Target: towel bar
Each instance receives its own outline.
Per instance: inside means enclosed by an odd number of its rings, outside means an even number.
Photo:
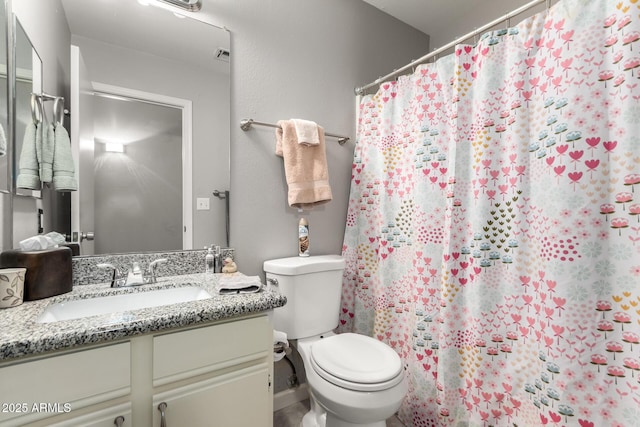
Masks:
[[[240,123],[240,127],[243,131],[247,131],[251,129],[252,125],[256,125],[269,127],[276,128],[280,128],[280,126],[274,124],[256,121],[252,119],[243,119]],[[340,145],[344,145],[351,138],[343,136],[329,133],[325,132],[325,136],[337,138]]]

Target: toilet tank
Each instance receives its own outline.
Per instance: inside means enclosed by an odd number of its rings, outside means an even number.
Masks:
[[[332,331],[338,324],[342,289],[342,279],[345,262],[340,255],[323,255],[322,256],[294,257],[265,261],[263,266],[267,280],[273,279],[277,280],[277,288],[287,299],[286,305],[275,309],[273,315],[274,329],[286,332],[289,339],[305,338]]]

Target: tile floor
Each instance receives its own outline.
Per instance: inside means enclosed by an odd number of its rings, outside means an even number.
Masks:
[[[275,427],[299,427],[304,414],[309,410],[309,400],[304,400],[304,401],[293,404],[278,411],[274,412],[273,425]],[[404,427],[404,425],[394,416],[387,420],[387,427]]]

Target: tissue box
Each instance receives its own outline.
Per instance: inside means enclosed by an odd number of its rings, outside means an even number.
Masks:
[[[66,293],[72,291],[72,251],[68,246],[37,251],[29,251],[13,250],[3,251],[0,255],[0,267],[23,267],[27,269],[25,277],[24,290],[24,301],[36,300]]]

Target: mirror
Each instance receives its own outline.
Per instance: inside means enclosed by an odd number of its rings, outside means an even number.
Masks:
[[[15,112],[15,156],[14,179],[18,180],[20,160],[21,160],[27,127],[33,120],[31,105],[31,93],[40,94],[42,90],[42,62],[37,52],[18,19],[16,19],[15,34],[16,39],[15,50],[16,79],[15,86],[16,105]],[[16,188],[16,195],[29,196],[39,198],[41,194],[41,184],[37,182],[30,182],[27,188]],[[38,127],[36,131],[42,133],[42,128]]]
[[[3,107],[0,110],[0,192],[6,192],[10,191],[8,183],[8,172],[9,174],[7,151],[7,139],[9,134],[8,130],[8,96],[7,73],[7,33],[6,28],[7,16],[5,8],[5,4],[2,0],[0,3],[0,103]]]
[[[177,14],[179,9],[140,4],[137,0],[121,0],[113,2],[89,2],[85,0],[61,0],[71,35],[71,42],[79,52],[84,83],[74,81],[75,69],[71,69],[71,129],[73,146],[74,119],[83,130],[77,130],[80,165],[76,166],[79,191],[68,196],[63,193],[58,197],[69,198],[71,223],[68,229],[55,231],[77,236],[80,241],[83,233],[95,232],[95,242],[81,241],[81,255],[118,252],[200,248],[213,244],[226,246],[227,221],[225,201],[214,196],[213,192],[229,190],[229,104],[229,33],[225,30],[197,20],[198,13]],[[170,167],[168,160],[177,158],[180,171],[158,179],[162,182],[154,191],[149,188],[147,179]],[[125,152],[105,153],[105,142],[121,142]],[[132,107],[138,111],[156,111],[158,115],[133,117],[130,112]],[[106,233],[110,237],[125,236],[122,242],[98,243]],[[175,236],[177,230],[181,238],[176,247],[159,237]],[[196,209],[196,199],[208,199],[209,209]],[[74,106],[74,84],[79,87],[80,106]],[[178,124],[168,126],[167,116],[172,116]],[[170,136],[181,143],[176,146],[167,142]],[[140,151],[144,145],[151,146],[151,154]],[[139,212],[138,225],[129,216]],[[86,127],[93,129],[87,138]],[[158,218],[173,215],[173,220]],[[127,232],[125,225],[138,233]],[[75,218],[75,205],[80,218]],[[104,192],[108,186],[111,196]]]

